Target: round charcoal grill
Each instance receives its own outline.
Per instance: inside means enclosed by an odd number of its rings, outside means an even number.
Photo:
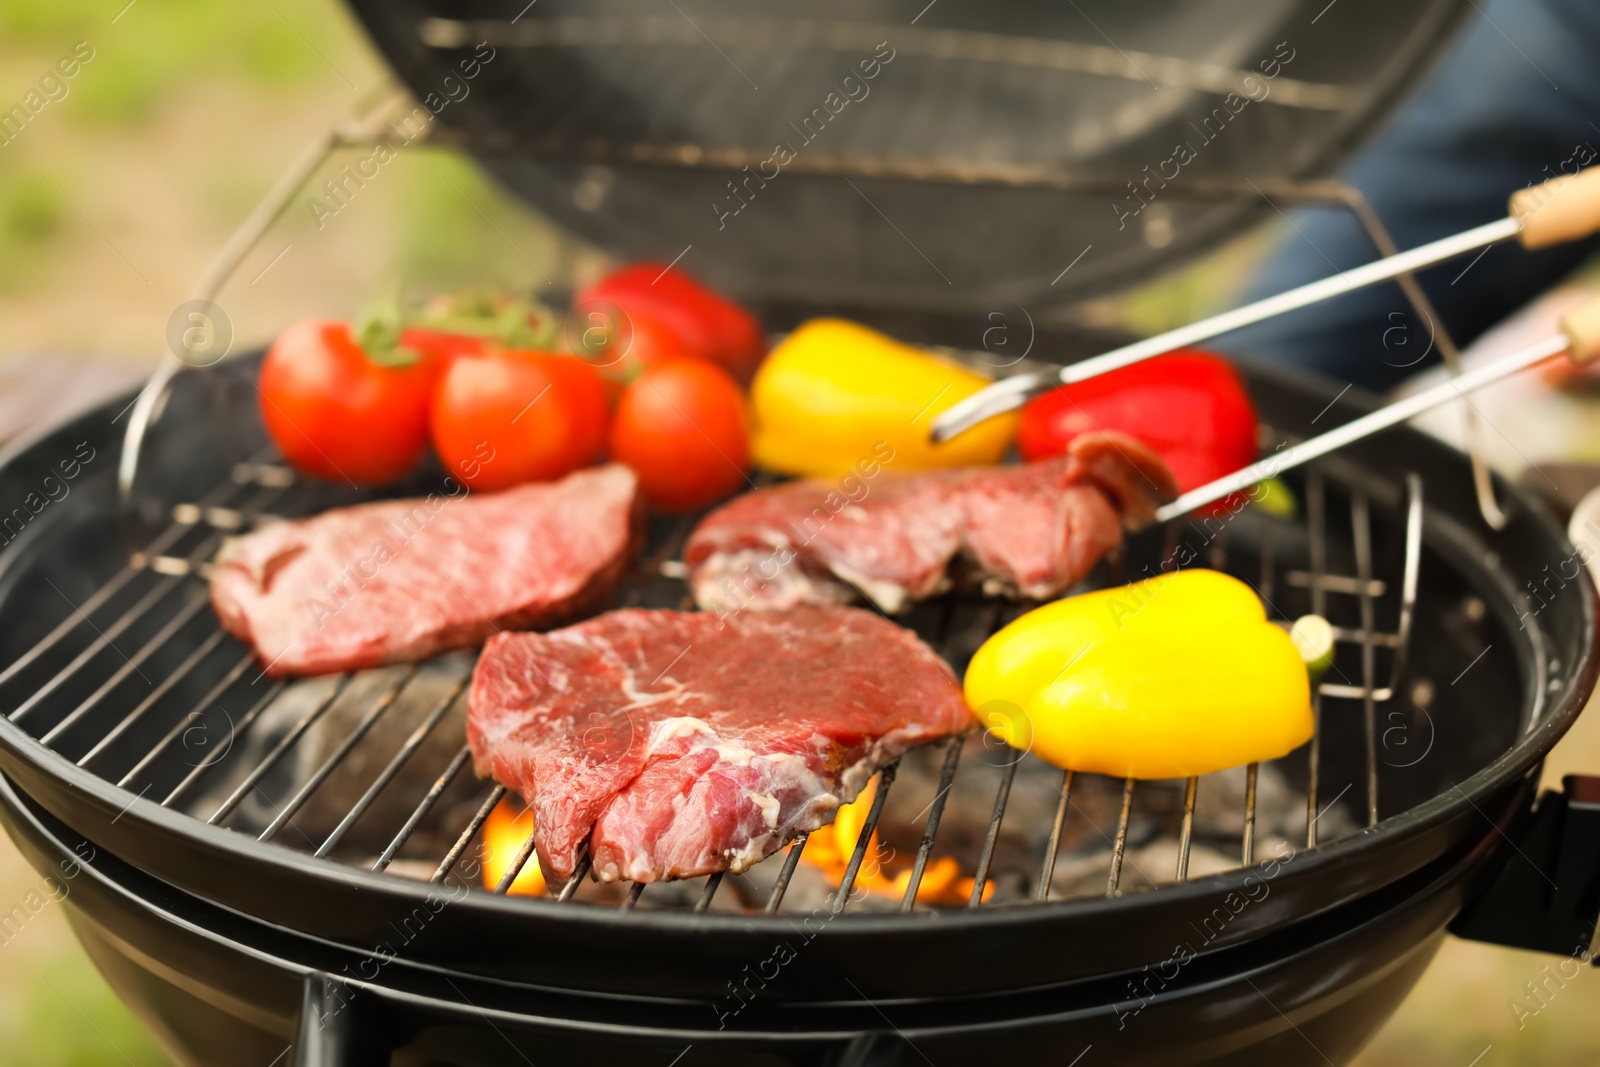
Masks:
[[[1482,526],[1464,458],[1407,429],[1361,443],[1294,478],[1299,518],[1255,512],[1145,531],[1087,584],[1126,580],[1174,558],[1227,569],[1253,583],[1281,619],[1318,609],[1338,625],[1339,657],[1320,689],[1317,740],[1279,761],[1186,782],[1128,784],[1051,769],[1032,756],[970,738],[913,751],[882,773],[862,830],[825,865],[806,860],[828,826],[741,875],[641,887],[574,880],[535,897],[509,893],[511,874],[530,858],[531,837],[486,838],[504,790],[471,776],[459,718],[471,655],[280,686],[219,630],[206,602],[205,564],[229,530],[350,500],[333,487],[304,483],[272,461],[248,407],[254,359],[180,377],[144,458],[169,500],[143,514],[159,530],[129,564],[114,495],[115,403],[11,452],[0,483],[20,496],[83,442],[95,451],[69,494],[34,517],[4,553],[0,747],[8,825],[43,869],[73,872],[74,924],[107,976],[195,1063],[222,1047],[306,1063],[555,1061],[599,1054],[627,1062],[891,1063],[965,1055],[1071,1056],[1091,1045],[1122,1061],[1160,1054],[1180,1063],[1234,1062],[1257,1054],[1286,1064],[1347,1058],[1398,1003],[1452,921],[1465,932],[1569,953],[1587,942],[1594,872],[1579,859],[1584,803],[1552,795],[1532,810],[1539,760],[1579,711],[1595,680],[1593,590],[1581,577],[1534,615],[1513,584],[1573,551],[1539,506],[1502,485],[1513,519],[1498,533]],[[919,606],[907,620],[959,668],[978,643],[1023,607],[955,594]],[[1258,372],[1250,383],[1273,435],[1292,439],[1360,412],[1349,396]],[[685,593],[672,565],[688,520],[658,523],[625,603],[677,607]],[[1580,865],[1555,898],[1536,891],[1558,862]],[[232,407],[225,433],[208,415]]]
[[[854,826],[820,829],[741,875],[638,887],[574,880],[530,894],[532,839],[513,799],[469,770],[461,719],[471,654],[279,686],[217,625],[206,600],[206,565],[229,532],[355,500],[334,487],[300,481],[264,446],[248,357],[196,371],[172,363],[129,411],[119,401],[9,450],[0,461],[0,500],[27,502],[0,520],[0,815],[41,873],[66,882],[74,929],[114,986],[187,1062],[321,1065],[600,1062],[844,1065],[1016,1061],[1311,1064],[1347,1060],[1403,997],[1446,931],[1565,954],[1586,949],[1600,901],[1600,789],[1588,778],[1536,799],[1539,761],[1572,722],[1595,683],[1593,587],[1572,569],[1573,547],[1537,504],[1510,486],[1476,486],[1464,456],[1407,429],[1391,430],[1289,475],[1301,512],[1173,524],[1144,531],[1085,585],[1136,579],[1174,559],[1226,569],[1255,585],[1280,620],[1316,610],[1338,626],[1338,659],[1319,689],[1316,740],[1281,760],[1184,782],[1121,782],[1063,772],[976,736],[910,752],[884,771]],[[841,306],[912,341],[976,347],[998,305],[1042,324],[1055,300],[1145,275],[1249,222],[1249,200],[1331,201],[1356,212],[1381,252],[1389,238],[1352,190],[1318,180],[1433,53],[1466,6],[1449,0],[1163,4],[1141,14],[1106,5],[824,5],[800,19],[719,3],[491,6],[356,0],[356,11],[430,117],[343,123],[297,162],[191,295],[210,300],[329,150],[428,136],[463,145],[552,217],[617,254],[660,256],[752,299],[772,329]],[[723,228],[708,206],[885,39],[896,51],[872,85]],[[1259,371],[1248,376],[1273,448],[1355,417],[1367,402],[1323,386]],[[1025,607],[957,593],[920,605],[905,619],[960,669],[981,640]],[[1209,118],[1227,128],[1126,227],[1114,205],[1127,181]],[[658,520],[624,603],[678,607],[685,598],[675,557],[691,523]],[[1215,110],[1284,41],[1292,52],[1267,97],[1226,118]],[[1095,346],[1039,329],[1031,351],[1065,361]],[[394,492],[438,490],[438,470]]]

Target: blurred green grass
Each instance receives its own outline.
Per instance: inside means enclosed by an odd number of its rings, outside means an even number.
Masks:
[[[51,347],[148,362],[161,354],[164,321],[230,234],[304,145],[389,84],[389,74],[349,12],[334,0],[274,0],[265,4],[232,4],[206,0],[0,0],[0,113],[20,102],[81,41],[94,50],[58,99],[49,101],[0,152],[0,317],[7,321],[0,354]],[[233,317],[240,344],[264,341],[297,317],[353,315],[372,296],[403,290],[536,286],[594,258],[517,204],[474,165],[450,153],[422,146],[405,150],[323,228],[316,226],[308,204],[321,182],[360,156],[352,149],[325,164],[225,290],[221,301]],[[286,243],[295,247],[283,268],[253,280]]]
[[[107,1065],[142,1067],[166,1067],[172,1062],[142,1023],[121,1004],[84,954],[72,944],[43,954],[27,971],[23,981],[0,998],[0,1061],[31,1067],[103,1067]],[[64,922],[47,923],[40,915],[22,936],[37,936],[42,942],[68,937]]]

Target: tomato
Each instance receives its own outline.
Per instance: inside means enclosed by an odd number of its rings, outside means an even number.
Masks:
[[[612,458],[635,470],[647,500],[659,508],[675,511],[699,509],[729,495],[745,483],[749,460],[749,420],[744,392],[726,371],[702,360],[677,359],[646,368],[624,392],[618,406],[610,436]]]
[[[271,437],[290,465],[311,476],[361,485],[380,485],[402,476],[415,464],[427,444],[429,399],[437,376],[437,364],[426,359],[410,365],[386,366],[372,360],[356,342],[347,324],[308,320],[293,326],[278,338],[263,361],[257,384],[262,418]]]
[[[656,263],[640,263],[621,268],[579,292],[574,300],[575,323],[587,330],[594,315],[619,319],[618,308],[628,320],[649,319],[677,336],[690,351],[723,367],[741,383],[748,383],[766,350],[764,334],[757,319],[743,308],[694,281],[679,268]],[[613,329],[626,330],[626,322],[618,322]]]
[[[1257,456],[1257,415],[1240,377],[1226,359],[1194,348],[1164,354],[1077,383],[1061,386],[1030,400],[1022,412],[1017,439],[1018,451],[1029,461],[1064,453],[1074,436],[1087,431],[1117,431],[1137,438],[1161,456],[1176,479],[1180,492],[1187,492],[1250,464]],[[1238,509],[1238,500],[1227,498],[1201,511],[1215,514]]]
[[[577,357],[530,350],[504,350],[458,356],[443,373],[432,404],[432,435],[435,448],[446,469],[473,490],[491,491],[527,481],[556,479],[595,460],[604,444],[608,405],[605,387],[596,371]]]
[[[490,339],[486,337],[423,326],[406,327],[401,333],[399,343],[404,347],[445,363],[460,355],[479,354],[491,346]]]
[[[608,379],[625,384],[635,379],[645,368],[673,360],[702,358],[684,342],[677,333],[656,319],[643,316],[628,316],[613,324],[591,327],[582,334],[581,347],[574,346],[584,360],[597,368]]]

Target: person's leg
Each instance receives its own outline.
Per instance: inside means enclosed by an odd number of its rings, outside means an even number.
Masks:
[[[1366,195],[1402,250],[1503,217],[1509,192],[1600,160],[1600,4],[1592,0],[1478,0],[1479,9],[1436,68],[1341,174]],[[1385,388],[1439,357],[1429,350],[1429,326],[1416,320],[1397,287],[1391,282],[1219,338],[1217,348],[1248,360],[1294,365],[1371,388]],[[1509,244],[1441,265],[1421,274],[1422,285],[1454,337],[1463,344],[1537,294],[1549,288],[1600,244],[1594,239],[1531,254]],[[1292,212],[1282,243],[1262,269],[1246,300],[1269,295],[1368,261],[1377,254],[1349,212],[1317,208]]]

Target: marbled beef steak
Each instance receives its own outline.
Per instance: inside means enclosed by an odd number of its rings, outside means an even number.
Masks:
[[[778,849],[791,836],[829,822],[839,805],[851,801],[880,765],[913,746],[972,726],[959,684],[948,666],[916,636],[874,613],[854,608],[804,607],[792,611],[728,616],[628,609],[545,634],[502,634],[488,640],[469,692],[468,735],[477,768],[528,799],[534,812],[538,853],[543,870],[556,881],[569,878],[587,841],[597,878],[647,882],[745,868]]]
[[[707,611],[786,608],[798,604],[847,603],[863,595],[891,614],[948,587],[950,566],[960,557],[977,571],[987,592],[1042,598],[1054,596],[1083,577],[1106,552],[1120,544],[1123,530],[1149,522],[1158,506],[1176,497],[1177,484],[1161,459],[1134,439],[1112,432],[1078,436],[1063,457],[1026,464],[895,474],[891,466],[873,479],[800,481],[746,494],[707,515],[692,534],[683,552],[696,602]]]
[[[556,626],[603,607],[624,577],[640,541],[642,509],[635,475],[626,467],[611,465],[576,472],[557,482],[527,484],[497,493],[385,501],[332,510],[304,520],[280,523],[229,541],[219,554],[211,585],[212,604],[226,629],[250,643],[272,676],[317,674],[420,659],[444,649],[475,644],[499,630]]]

